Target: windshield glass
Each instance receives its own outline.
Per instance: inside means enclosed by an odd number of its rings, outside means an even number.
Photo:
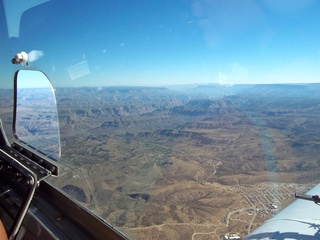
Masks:
[[[10,90],[14,71],[27,67],[20,65],[13,65],[10,61],[15,54],[22,51],[29,53],[29,68],[42,70],[50,79],[56,92],[61,142],[61,177],[50,180],[52,183],[133,239],[217,239],[229,234],[243,237],[290,202],[295,191],[303,192],[320,181],[319,160],[320,70],[320,2],[311,0],[274,1],[176,0],[123,1],[109,0],[28,1],[35,4],[22,4],[17,12],[11,5],[21,3],[17,1],[4,1],[2,8],[6,15],[1,17],[4,51],[0,60],[2,73],[1,92],[2,119],[9,135],[11,120]]]

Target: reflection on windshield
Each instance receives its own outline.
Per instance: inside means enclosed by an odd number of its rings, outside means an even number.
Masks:
[[[60,149],[59,128],[55,97],[51,85],[42,73],[33,71],[19,71],[17,78],[17,101],[15,133],[16,137],[31,147],[35,148],[49,157],[59,161],[60,155]],[[39,86],[35,88],[27,88],[27,86]]]
[[[20,27],[21,17],[24,12],[29,9],[35,6],[50,0],[40,0],[30,1],[4,0],[3,2],[4,4],[5,14],[7,22],[8,32],[9,37],[19,37]]]

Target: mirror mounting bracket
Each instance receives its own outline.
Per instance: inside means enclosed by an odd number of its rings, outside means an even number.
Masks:
[[[24,156],[20,156],[17,160],[19,161],[26,167],[35,173],[40,181],[45,178],[49,176],[55,176],[57,177],[59,175],[58,166],[54,164],[50,161],[45,158],[47,157],[42,156],[37,152],[36,151],[32,151],[32,149],[25,145],[21,143],[14,141],[11,146],[13,148],[9,150],[14,154],[13,149],[23,155]]]

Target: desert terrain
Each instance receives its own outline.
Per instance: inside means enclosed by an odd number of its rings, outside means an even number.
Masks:
[[[246,85],[224,86],[216,85],[167,88],[132,87],[78,88],[66,88],[56,89],[60,127],[62,155],[60,162],[60,177],[49,180],[82,204],[90,209],[133,239],[190,239],[194,240],[215,239],[223,239],[224,234],[235,233],[243,237],[292,201],[295,192],[304,192],[319,182],[320,110],[319,85]],[[12,120],[7,116],[7,124]]]

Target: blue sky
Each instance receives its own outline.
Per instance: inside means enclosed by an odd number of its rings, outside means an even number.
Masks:
[[[71,1],[50,1],[27,11],[22,15],[20,37],[27,46],[25,51],[39,50],[44,52],[44,56],[31,64],[32,67],[45,70],[55,86],[89,86],[146,85],[153,86],[173,84],[212,83],[230,84],[245,83],[278,83],[301,82],[319,82],[320,77],[320,0],[262,0],[258,1],[248,0],[171,0],[127,1],[123,0],[107,1]]]

